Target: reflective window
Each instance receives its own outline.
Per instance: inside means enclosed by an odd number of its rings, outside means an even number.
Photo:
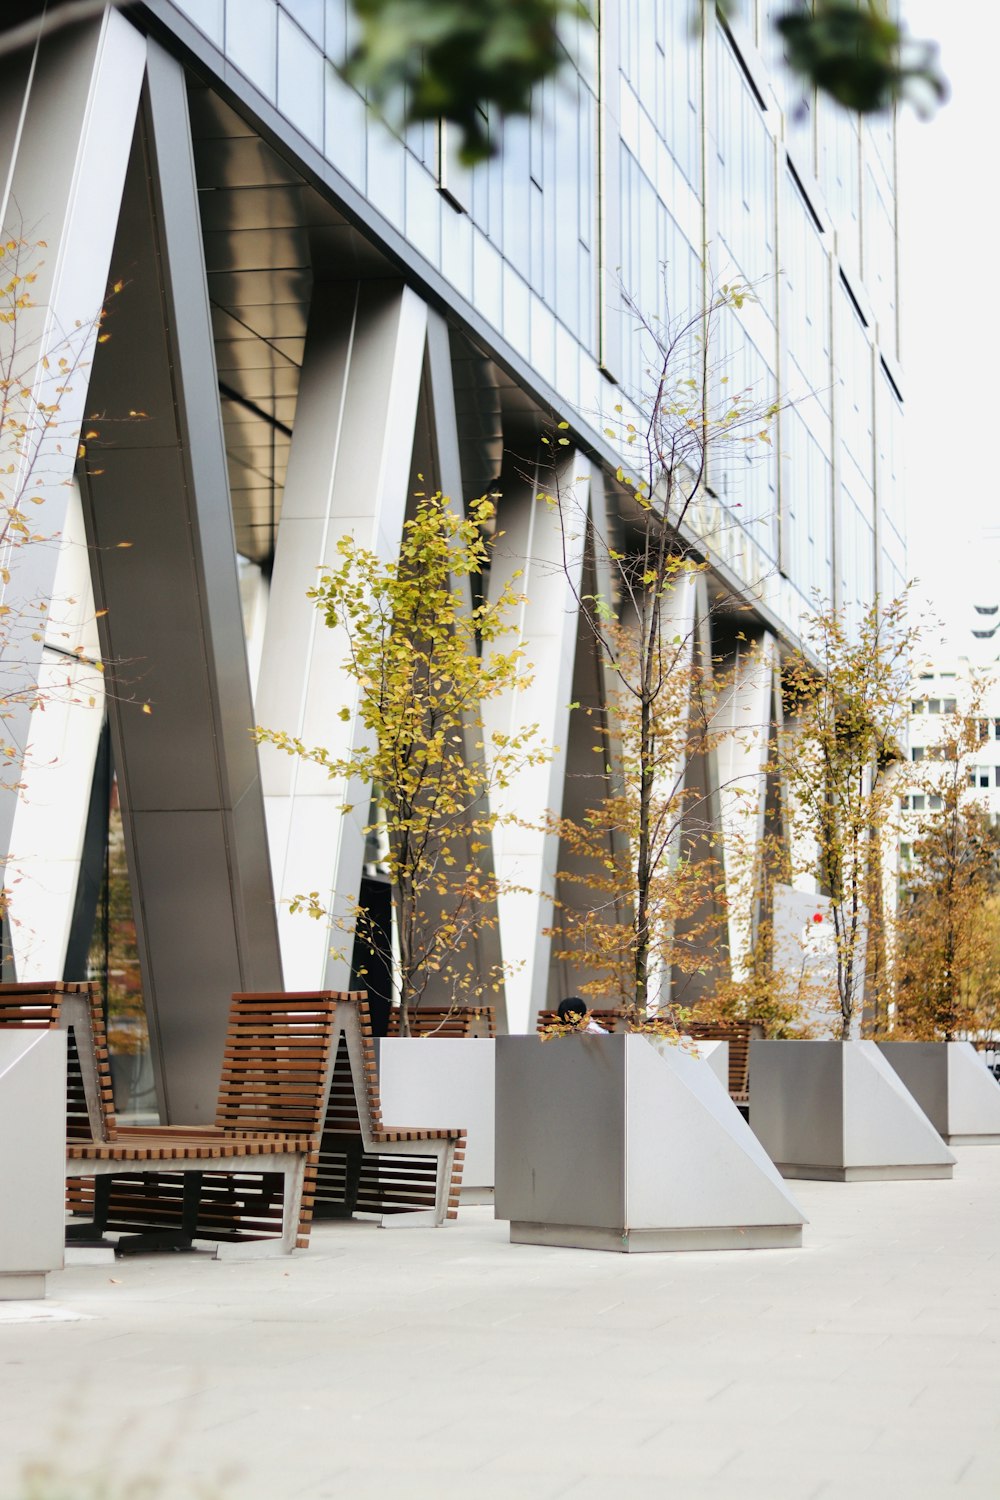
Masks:
[[[840,284],[836,291],[837,322],[835,363],[839,392],[837,418],[840,429],[841,450],[852,494],[867,516],[871,516],[873,481],[873,377],[871,344],[853,302],[844,286]]]
[[[894,202],[888,185],[883,182],[881,175],[868,165],[865,172],[862,267],[865,287],[871,299],[880,327],[880,333],[884,344],[891,354],[895,354],[896,342],[896,235]]]
[[[368,110],[367,115],[367,196],[394,226],[402,230],[405,226],[405,153],[401,150],[399,141],[381,120]]]
[[[325,65],[325,107],[326,157],[356,186],[364,191],[367,177],[367,107],[360,95],[339,76],[330,62]]]
[[[322,52],[282,10],[279,15],[278,40],[278,108],[311,142],[323,148],[324,85],[325,64]]]
[[[825,601],[832,597],[831,463],[798,410],[791,408],[782,417],[781,440],[787,454],[783,500],[785,519],[785,545],[783,551],[783,569],[807,599],[817,595]]]
[[[207,36],[220,48],[224,46],[225,13],[225,0],[175,0],[176,6]]]
[[[874,553],[874,531],[870,520],[856,502],[848,486],[845,482],[841,487],[840,508],[840,533],[842,545],[842,556],[838,570],[840,577],[840,603],[849,624],[856,628],[875,598]]]
[[[294,19],[297,23],[317,45],[321,50],[324,45],[325,20],[324,13],[324,0],[282,0],[283,7]]]
[[[773,316],[775,254],[774,237],[774,145],[759,104],[721,27],[717,27],[715,41],[715,107],[713,112],[715,205],[719,237],[727,253],[715,269],[724,280],[736,272],[754,286],[757,299],[769,315]]]
[[[887,537],[893,544],[890,550],[905,564],[906,515],[903,476],[903,420],[902,405],[895,387],[881,363],[876,370],[877,422],[877,485],[881,513],[886,523]]]
[[[746,443],[745,438],[756,438],[758,429],[736,424],[731,436],[718,440],[710,460],[709,483],[716,494],[725,501],[733,515],[770,559],[778,560],[777,459],[774,443],[758,440]],[[750,336],[742,316],[726,308],[718,319],[715,347],[717,355],[717,377],[727,382],[716,387],[720,404],[729,392],[754,407],[765,407],[775,398],[776,384],[772,365]]]
[[[792,172],[786,170],[781,245],[781,265],[786,294],[783,310],[783,324],[785,343],[792,366],[788,373],[788,394],[793,401],[811,391],[824,411],[830,411],[830,260],[813,215]]]
[[[823,191],[838,233],[838,251],[856,271],[861,265],[860,231],[860,146],[856,118],[821,95],[818,100],[819,159],[818,173]]]
[[[276,96],[277,32],[278,11],[272,0],[226,0],[226,50],[233,63],[274,103]]]

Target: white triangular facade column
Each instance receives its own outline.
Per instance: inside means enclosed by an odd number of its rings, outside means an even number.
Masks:
[[[547,814],[561,814],[579,614],[578,598],[583,575],[591,466],[582,456],[570,454],[560,468],[560,483],[573,488],[574,504],[561,515],[557,506],[536,498],[539,486],[520,477],[503,484],[497,527],[502,534],[493,553],[489,591],[494,600],[508,581],[524,598],[517,621],[517,639],[524,648],[529,686],[483,706],[487,745],[492,732],[507,734],[525,724],[537,724],[540,741],[554,749],[549,762],[525,770],[493,810],[517,815],[519,822],[499,825],[493,838],[497,878],[525,889],[499,897],[501,949],[504,963],[513,966],[506,979],[508,1031],[515,1033],[533,1030],[537,1011],[547,1005],[551,940],[545,930],[551,926],[559,840],[544,827]],[[498,649],[509,650],[513,639],[507,638]],[[556,488],[546,478],[545,489]]]

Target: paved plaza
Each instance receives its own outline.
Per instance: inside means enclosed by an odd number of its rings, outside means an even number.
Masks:
[[[43,1316],[24,1304],[1,1306],[0,1497],[12,1500],[281,1500],[379,1496],[455,1500],[646,1500],[807,1500],[1000,1496],[1000,1148],[960,1148],[953,1182],[794,1185],[810,1221],[803,1250],[630,1256],[512,1246],[488,1208],[469,1208],[446,1230],[321,1224],[310,1251],[291,1258],[218,1263],[203,1255],[145,1257],[109,1265],[77,1265],[52,1277]],[[26,1472],[40,1462],[49,1471],[30,1488]]]

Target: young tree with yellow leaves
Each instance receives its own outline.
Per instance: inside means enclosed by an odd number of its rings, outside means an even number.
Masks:
[[[572,902],[561,902],[555,931],[559,955],[596,974],[590,992],[616,995],[640,1017],[660,1008],[671,985],[677,999],[679,976],[713,969],[723,923],[722,872],[712,833],[711,797],[692,765],[709,758],[722,733],[715,718],[718,693],[707,638],[706,546],[699,536],[708,486],[719,484],[737,452],[742,462],[767,445],[779,404],[769,396],[731,387],[730,362],[719,354],[725,320],[735,319],[754,293],[743,284],[719,286],[696,314],[652,319],[623,291],[625,311],[635,323],[648,365],[646,389],[615,408],[615,425],[605,430],[624,455],[616,476],[622,492],[614,539],[561,488],[538,498],[559,510],[566,539],[586,526],[596,591],[577,594],[580,616],[605,671],[606,709],[598,733],[611,790],[579,817],[554,819],[564,855],[573,857],[560,879],[574,890]]]
[[[906,789],[924,794],[927,809],[918,817],[911,845],[911,860],[902,872],[897,920],[895,966],[896,1034],[924,1040],[953,1040],[957,1031],[991,1030],[996,1018],[997,975],[1000,970],[1000,935],[997,928],[996,904],[1000,887],[1000,836],[969,782],[969,766],[981,744],[981,708],[985,684],[975,684],[970,703],[944,716],[940,738],[926,749],[917,773],[907,777]]]
[[[820,888],[830,896],[836,963],[834,992],[830,998],[841,1040],[848,1040],[861,1026],[869,945],[869,913],[878,906],[882,879],[881,839],[892,821],[898,789],[889,770],[900,758],[909,707],[910,664],[917,632],[905,621],[906,601],[901,597],[883,606],[877,599],[856,622],[834,606],[818,607],[805,633],[805,646],[784,661],[782,675],[786,722],[792,721],[779,750],[781,773],[789,793],[797,844],[812,851]]]
[[[471,604],[469,582],[483,573],[493,544],[485,532],[496,516],[493,500],[483,496],[459,516],[445,496],[418,496],[415,514],[406,522],[398,559],[387,563],[346,535],[338,542],[341,564],[309,592],[328,627],[343,629],[349,647],[344,670],[359,687],[359,714],[366,741],[346,756],[332,756],[324,747],[310,747],[278,730],[258,729],[258,738],[325,767],[331,778],[363,785],[379,812],[365,831],[387,836],[385,864],[392,886],[396,955],[393,963],[402,1034],[409,1034],[409,1016],[431,986],[456,1004],[475,1001],[503,983],[502,965],[483,973],[477,960],[476,939],[497,924],[496,902],[501,886],[492,867],[491,838],[498,817],[491,809],[491,794],[510,785],[520,770],[548,757],[530,724],[509,734],[493,733],[487,753],[482,718],[482,703],[528,684],[530,671],[518,646],[506,652],[496,645],[513,632],[512,616],[520,597],[508,586],[492,601]],[[364,941],[377,949],[386,942],[355,901],[350,921]],[[315,892],[291,903],[319,920],[328,916]]]

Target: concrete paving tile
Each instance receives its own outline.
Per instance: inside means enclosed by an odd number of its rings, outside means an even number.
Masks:
[[[736,1483],[730,1478],[669,1472],[663,1476],[652,1478],[630,1472],[626,1466],[622,1470],[619,1485],[612,1491],[605,1477],[590,1476],[578,1481],[564,1492],[565,1500],[611,1500],[612,1496],[619,1495],[631,1500],[673,1500],[674,1495],[682,1495],[684,1500],[815,1500],[817,1489],[816,1480],[791,1474],[787,1475],[779,1493],[771,1479],[758,1482],[744,1475]],[[685,1488],[681,1493],[672,1487],[676,1482],[685,1482]]]
[[[474,1480],[443,1470],[407,1474],[379,1468],[356,1468],[341,1471],[332,1479],[296,1492],[295,1500],[364,1500],[384,1500],[391,1496],[395,1500],[471,1500],[514,1500],[561,1500],[575,1481],[575,1476],[561,1477],[525,1472],[514,1475],[491,1475],[481,1470],[476,1472]]]
[[[622,1477],[625,1471],[634,1478],[695,1481],[719,1473],[733,1454],[727,1442],[720,1443],[718,1431],[713,1442],[696,1449],[692,1444],[677,1444],[667,1455],[645,1445],[636,1448],[623,1443],[597,1447],[570,1436],[558,1442],[554,1437],[540,1443],[523,1443],[513,1438],[509,1451],[491,1460],[481,1472],[492,1475],[511,1475],[522,1471],[557,1476],[573,1473],[602,1479],[607,1489],[626,1493]]]
[[[964,1500],[996,1500],[997,1490],[995,1483],[989,1488],[982,1487],[968,1491],[961,1487],[943,1486],[936,1480],[925,1481],[908,1475],[900,1484],[900,1490],[888,1489],[883,1481],[876,1477],[864,1480],[852,1479],[825,1483],[817,1490],[814,1500],[886,1500],[887,1495],[905,1496],[905,1500],[945,1500],[949,1496],[960,1497]]]
[[[937,1484],[939,1493],[956,1484],[967,1459],[963,1452],[938,1451],[925,1442],[922,1448],[903,1453],[889,1453],[857,1449],[849,1429],[842,1429],[841,1443],[837,1445],[837,1435],[831,1431],[826,1449],[812,1452],[808,1458],[810,1473],[817,1483],[857,1482],[860,1487],[882,1485],[882,1495],[908,1496],[910,1483]],[[769,1450],[745,1448],[722,1471],[739,1483],[747,1475],[780,1485],[789,1468],[788,1454],[781,1445]]]

